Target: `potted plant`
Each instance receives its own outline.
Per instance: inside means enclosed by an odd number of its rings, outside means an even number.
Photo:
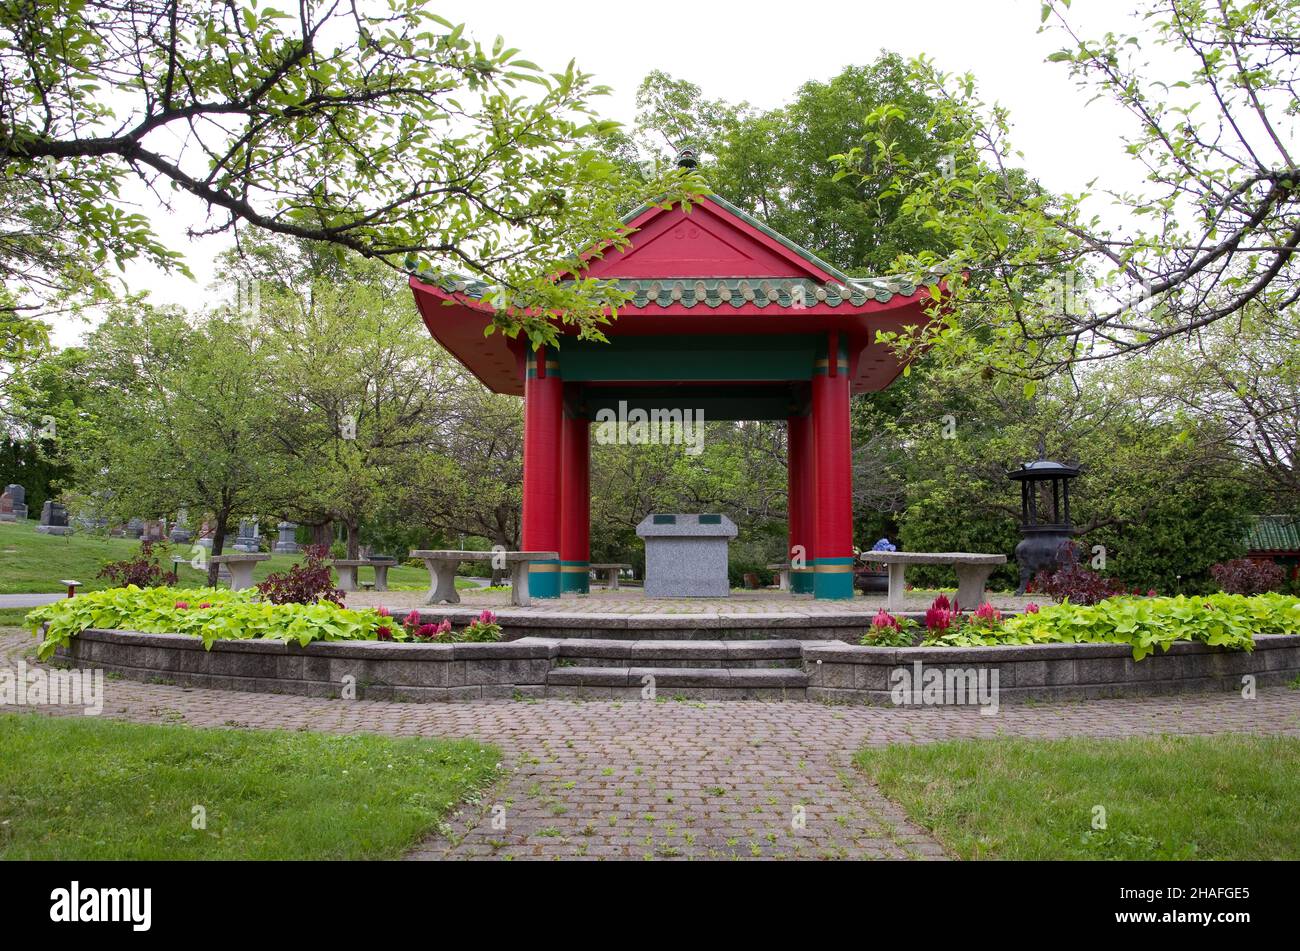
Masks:
[[[886,565],[870,564],[855,565],[854,576],[854,586],[864,594],[879,594],[888,592],[888,570]],[[898,551],[897,547],[886,537],[882,537],[873,544],[871,551]],[[855,547],[854,554],[856,559],[860,552]]]

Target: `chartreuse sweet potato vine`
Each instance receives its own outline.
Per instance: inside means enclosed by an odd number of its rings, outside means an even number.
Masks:
[[[177,633],[202,637],[206,648],[222,639],[272,639],[292,641],[304,646],[313,641],[356,640],[418,640],[412,629],[377,609],[348,610],[327,602],[307,605],[293,603],[277,604],[255,601],[256,590],[149,588],[126,587],[87,593],[38,608],[27,615],[25,620],[39,637],[42,626],[48,625],[37,655],[43,660],[78,634],[90,628],[136,631],[146,633]],[[462,639],[447,625],[425,641]]]
[[[1010,617],[991,629],[965,624],[925,643],[934,646],[984,646],[1047,643],[1111,643],[1131,645],[1135,661],[1179,641],[1191,641],[1237,650],[1252,650],[1256,634],[1300,634],[1300,598],[1273,593],[1253,596],[1218,594],[1203,596],[1149,597],[1116,597],[1088,607],[1065,603],[1041,608],[1038,612]]]

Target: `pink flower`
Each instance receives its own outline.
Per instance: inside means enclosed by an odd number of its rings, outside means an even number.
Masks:
[[[951,626],[955,618],[954,612],[940,607],[932,607],[925,613],[925,625],[928,630],[946,630]]]
[[[388,641],[392,640],[392,631],[390,627],[386,625],[382,625],[376,628],[376,636],[378,640]]]
[[[437,626],[437,632],[436,636],[440,636],[452,632],[452,625],[449,619],[444,618]]]
[[[174,606],[177,609],[184,610],[189,608],[188,602],[182,601],[177,601]]]
[[[412,610],[403,620],[403,626],[410,628],[418,628],[421,624],[421,618],[418,610]]]
[[[376,610],[378,615],[382,617],[387,617],[391,616],[390,612],[387,608],[383,606],[379,606]]]
[[[212,604],[209,602],[203,602],[199,604],[199,609],[204,609],[211,608]]]
[[[932,603],[931,608],[939,610],[950,611],[954,609],[946,595],[941,594],[936,597]]]
[[[420,638],[433,638],[439,635],[439,627],[431,623],[426,623],[418,626],[414,634]]]
[[[478,616],[477,621],[482,624],[496,624],[497,619],[494,613],[489,610],[485,610]]]
[[[1149,597],[1157,597],[1158,595],[1156,589],[1152,588],[1148,590],[1147,595]]]
[[[1031,602],[1026,605],[1024,609],[1024,613],[1029,614],[1034,614],[1038,613],[1040,609],[1037,604]]]
[[[1002,618],[1000,611],[993,607],[990,602],[985,601],[974,613],[974,617],[980,620],[993,623],[1000,622]]]
[[[899,626],[897,619],[892,616],[885,610],[881,608],[871,621],[872,628],[884,628],[888,627],[897,629]]]

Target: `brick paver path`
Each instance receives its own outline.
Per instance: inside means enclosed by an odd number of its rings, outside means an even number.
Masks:
[[[824,706],[816,703],[495,701],[457,704],[425,704],[327,700],[175,687],[114,680],[106,683],[105,715],[135,722],[479,738],[504,750],[504,778],[482,803],[457,816],[453,841],[438,837],[426,841],[411,858],[907,857],[942,858],[944,850],[851,769],[851,756],[860,746],[971,737],[1253,732],[1300,735],[1300,690],[1265,689],[1252,701],[1230,693],[1144,700],[1007,706],[990,718],[968,708],[898,709]],[[24,632],[0,628],[0,667],[29,660],[34,641]]]

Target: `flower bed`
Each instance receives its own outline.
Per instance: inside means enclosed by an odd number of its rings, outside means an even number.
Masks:
[[[924,626],[879,612],[860,644],[867,646],[905,646],[919,637],[922,646],[951,648],[1066,643],[1104,643],[1129,645],[1136,661],[1179,642],[1192,642],[1234,650],[1252,651],[1255,637],[1263,634],[1300,635],[1300,599],[1280,594],[1241,595],[1220,593],[1205,596],[1147,597],[1112,597],[1093,605],[1062,604],[1039,608],[1031,604],[1023,615],[1004,617],[987,603],[967,617],[941,596],[926,613]]]
[[[25,617],[37,635],[44,627],[44,637],[37,654],[43,661],[81,632],[91,628],[188,635],[201,638],[209,650],[214,641],[264,639],[291,641],[303,646],[314,641],[369,640],[422,643],[487,642],[500,640],[501,629],[491,612],[485,611],[458,633],[446,619],[440,624],[424,624],[416,610],[399,620],[383,608],[347,609],[328,601],[312,604],[258,602],[256,590],[145,588],[130,586],[91,592],[37,608]]]

